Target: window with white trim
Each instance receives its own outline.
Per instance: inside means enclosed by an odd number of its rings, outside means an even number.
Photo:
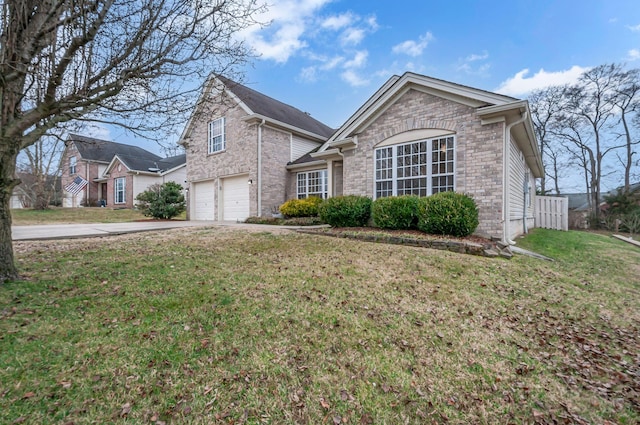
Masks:
[[[208,154],[219,152],[225,150],[226,146],[225,123],[225,118],[223,117],[209,122],[208,127]]]
[[[71,175],[76,174],[77,170],[76,168],[77,166],[77,158],[74,156],[73,156],[69,158],[69,174]]]
[[[314,171],[302,172],[297,173],[297,199],[304,199],[313,196],[323,199],[327,199],[328,193],[327,170],[318,170]]]
[[[427,196],[435,193],[454,190],[455,150],[455,137],[447,136],[379,148],[375,150],[375,198],[381,197],[407,195]]]
[[[126,202],[125,197],[126,177],[122,177],[114,179],[114,203],[118,204],[122,204]]]

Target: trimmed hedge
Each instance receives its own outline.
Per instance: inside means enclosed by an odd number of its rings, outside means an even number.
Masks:
[[[424,198],[420,198],[418,210],[418,228],[426,233],[435,234],[448,235],[460,237],[467,236],[473,233],[479,224],[478,215],[478,210],[474,200],[470,197],[463,194],[452,192],[441,192]]]
[[[396,196],[379,198],[372,202],[372,218],[375,226],[382,228],[393,229],[412,229],[417,228],[418,221],[417,212],[418,214],[419,197],[414,195],[405,195],[401,196]]]
[[[333,197],[326,200],[319,206],[318,211],[321,220],[333,227],[361,227],[366,226],[371,216],[372,199],[364,196],[351,195]]]
[[[303,199],[292,199],[281,205],[279,209],[282,214],[287,217],[312,217],[318,215],[318,206],[324,201],[320,198],[316,197],[311,197]]]

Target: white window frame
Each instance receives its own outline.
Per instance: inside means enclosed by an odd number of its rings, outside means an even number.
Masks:
[[[224,117],[222,117],[215,120],[209,122],[208,127],[208,154],[211,154],[224,151],[226,148],[226,121]]]
[[[413,194],[420,196],[428,196],[441,191],[455,191],[456,185],[455,173],[456,169],[456,138],[452,135],[419,140],[376,148],[374,154],[374,185],[373,189],[374,199],[380,197]]]
[[[122,204],[126,203],[126,177],[120,177],[114,179],[114,204]],[[119,201],[119,193],[122,195]]]
[[[71,156],[69,159],[69,174],[72,175],[77,173],[77,159],[75,156]]]
[[[298,172],[296,176],[296,189],[297,199],[303,199],[314,196],[324,199],[328,198],[328,175],[326,169],[321,169],[319,170],[313,170],[302,172]]]

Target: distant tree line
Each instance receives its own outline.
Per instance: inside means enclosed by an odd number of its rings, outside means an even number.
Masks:
[[[597,217],[603,197],[602,186],[603,178],[612,177],[619,178],[622,195],[628,193],[633,180],[640,177],[640,159],[636,150],[640,140],[640,69],[629,69],[623,64],[604,64],[585,71],[576,84],[553,86],[533,92],[529,97],[532,117],[545,168],[545,175],[540,182],[540,192],[544,194],[561,194],[560,180],[570,173],[580,176],[588,197],[592,217]]]

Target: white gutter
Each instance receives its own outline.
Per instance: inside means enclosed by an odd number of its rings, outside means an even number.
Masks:
[[[258,209],[257,216],[260,217],[262,216],[262,162],[261,154],[262,150],[262,126],[266,123],[265,119],[261,119],[263,120],[257,125],[258,132],[257,151],[258,159],[257,157],[258,167],[257,173],[258,187],[257,199]]]
[[[510,228],[509,224],[510,220],[509,201],[510,190],[509,189],[509,176],[510,154],[511,130],[514,126],[523,123],[528,116],[528,112],[526,110],[521,113],[521,118],[512,123],[508,124],[505,128],[504,140],[503,147],[504,151],[503,158],[503,241],[510,245],[515,245],[514,241],[510,240]]]

